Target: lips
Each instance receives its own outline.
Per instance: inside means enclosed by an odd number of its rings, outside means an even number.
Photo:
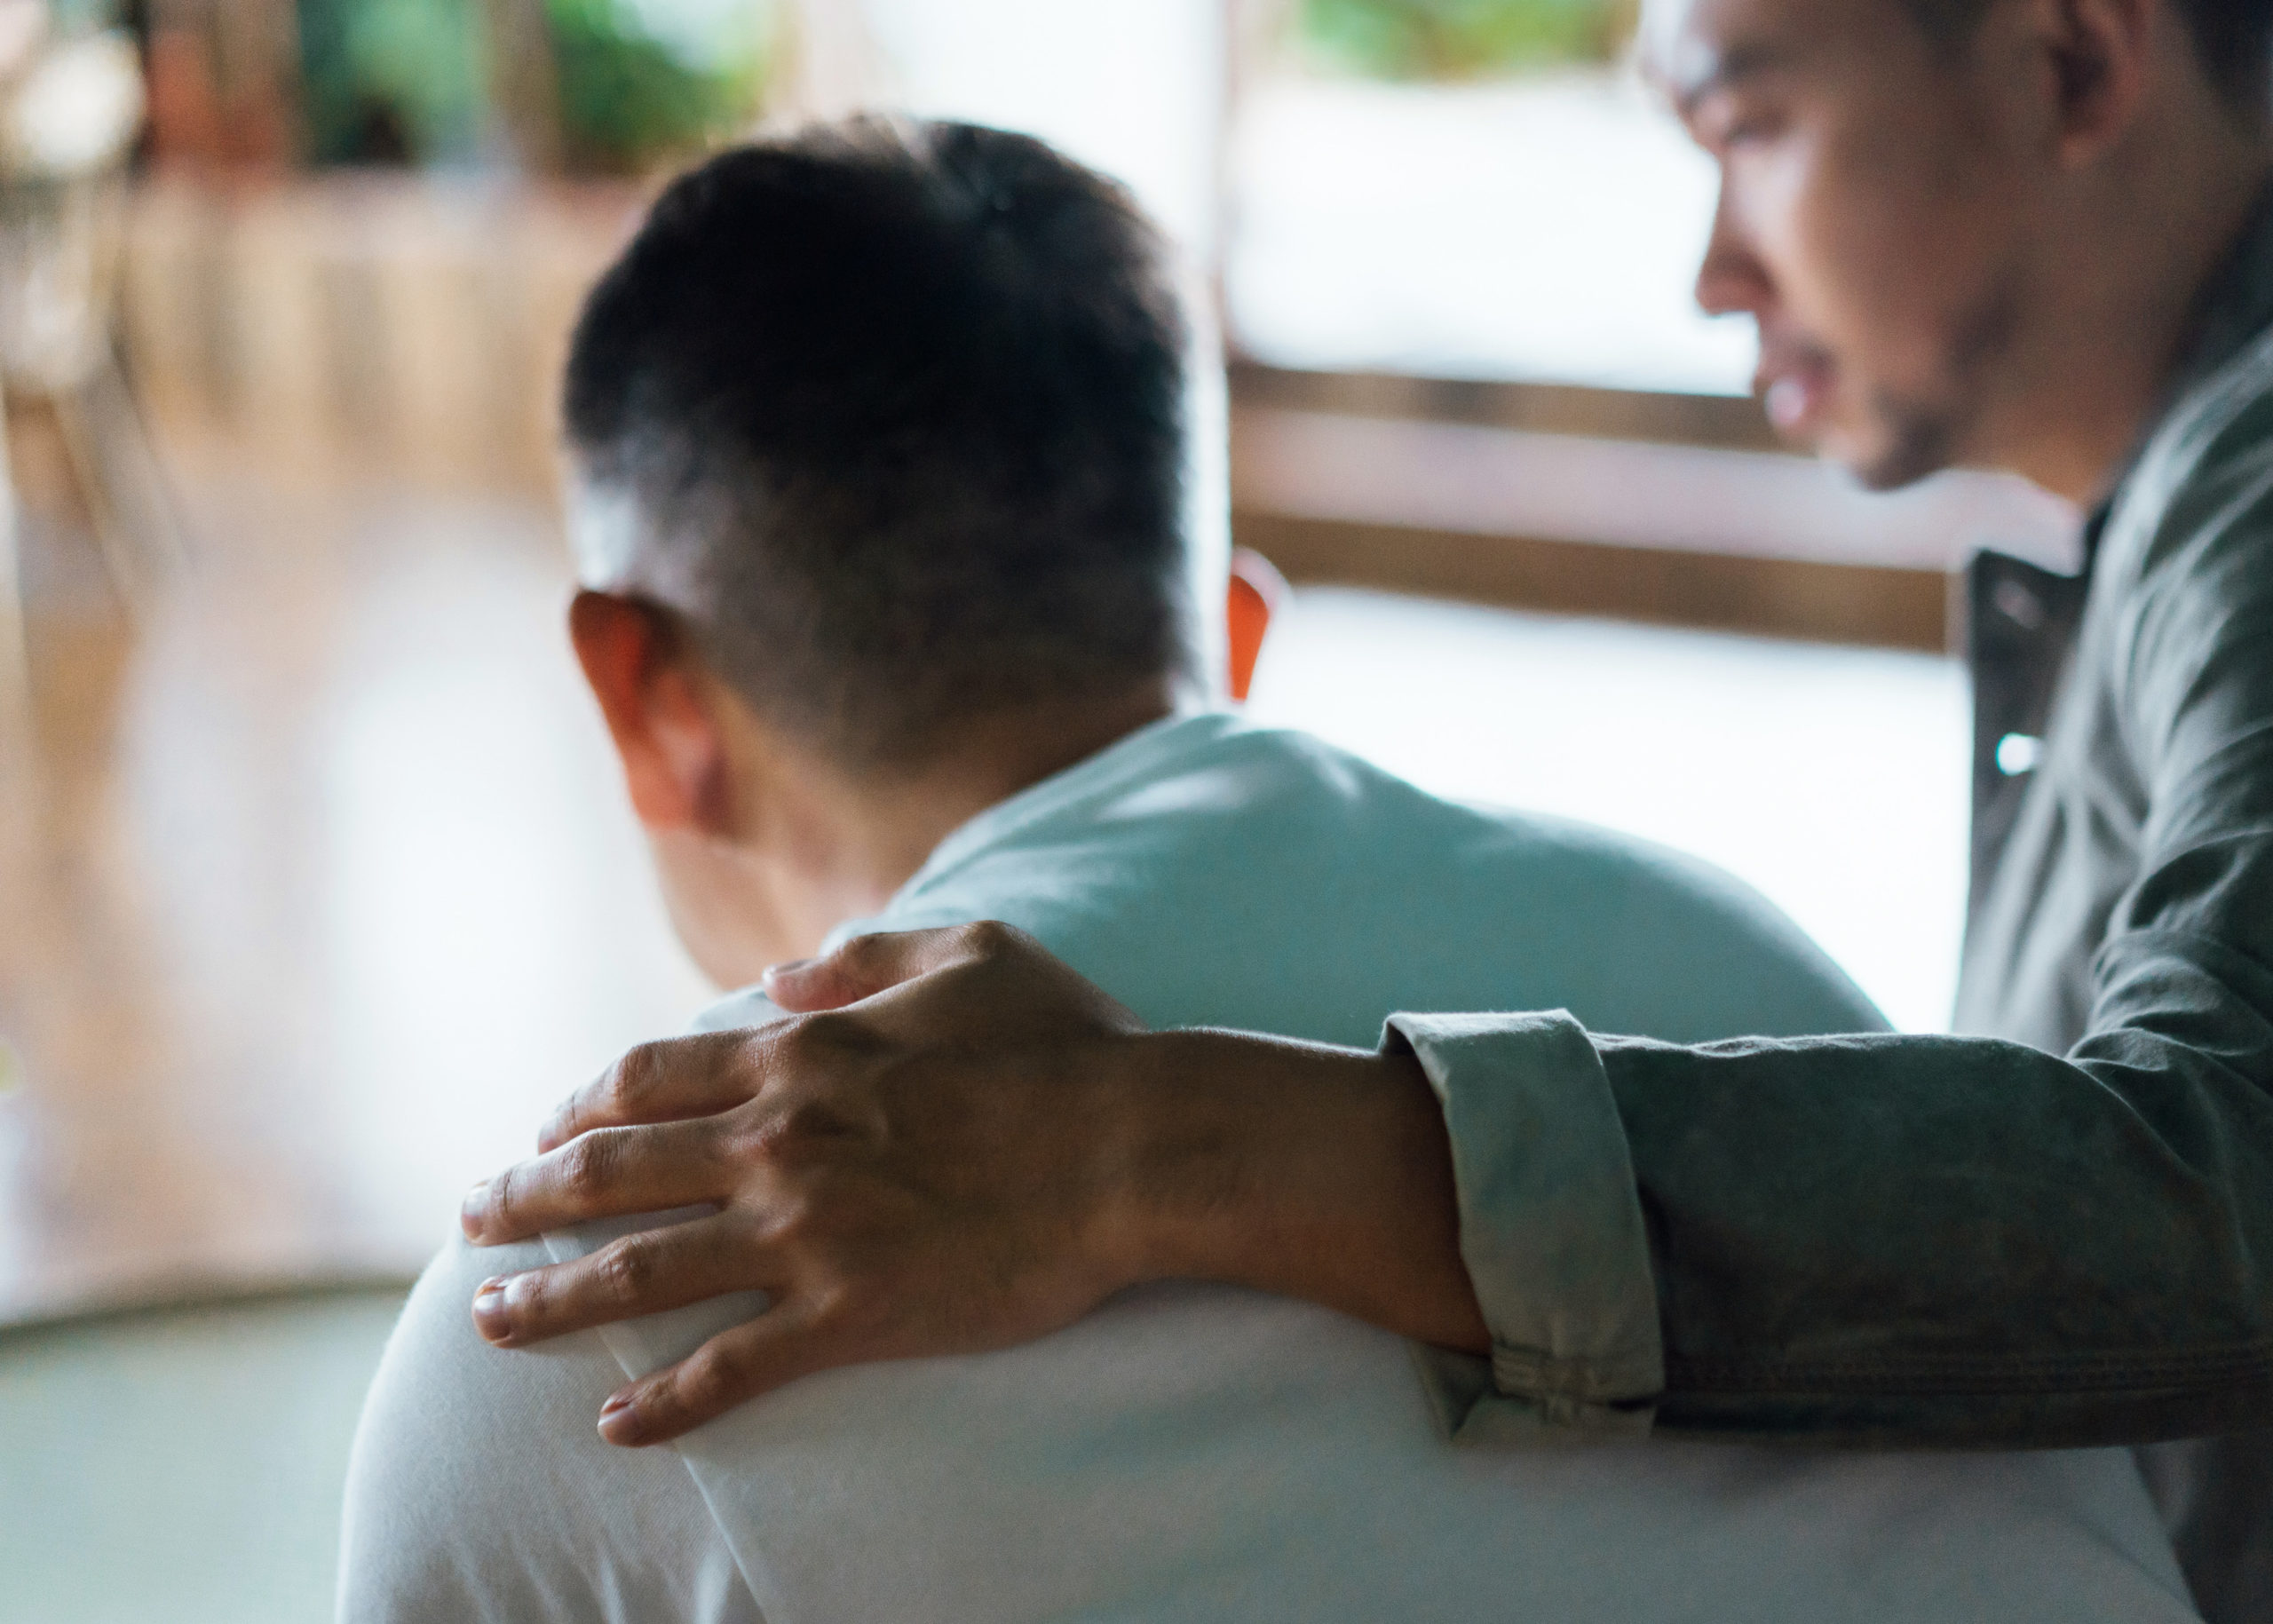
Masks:
[[[1805,380],[1796,376],[1786,375],[1769,383],[1762,392],[1763,404],[1771,424],[1788,434],[1799,432],[1814,411],[1813,392]]]
[[[1827,355],[1811,348],[1773,352],[1763,345],[1761,361],[1754,384],[1773,426],[1786,435],[1802,436],[1820,423],[1829,407],[1835,371]]]

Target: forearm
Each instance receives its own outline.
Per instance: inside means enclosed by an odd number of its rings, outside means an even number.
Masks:
[[[2039,772],[2038,842],[1990,899],[2010,911],[2003,938],[1991,932],[2008,997],[2033,982],[2035,1029],[2082,1031],[2064,1056],[2016,1044],[1913,1035],[1684,1051],[1610,1042],[1597,1046],[1651,1232],[1666,1365],[1659,1424],[1697,1430],[1952,1444],[2054,1445],[2133,1440],[2273,1425],[2273,526],[2157,548],[2167,580],[2144,587],[2109,563],[2101,583],[2134,630],[2104,633],[2109,687],[2077,682],[2070,702],[2084,707]],[[2060,939],[2087,891],[2079,844],[2106,841],[2095,867],[2137,856],[2095,941]],[[2043,993],[2051,954],[2075,955],[2074,1012]]]
[[[1132,1277],[1212,1279],[1311,1301],[1422,1341],[1480,1353],[1490,1338],[1461,1256],[1452,1158],[1443,1111],[1419,1064],[1410,1054],[1375,1054],[1217,1031],[1151,1034],[1129,1042],[1123,1190],[1110,1226]]]
[[[2134,1034],[2087,1046],[2074,1061],[1993,1041],[1890,1035],[1680,1048],[1605,1037],[1594,1045],[1625,1139],[1649,1241],[1638,1290],[1653,1296],[1664,1343],[1663,1391],[1635,1393],[1612,1357],[1593,1361],[1612,1402],[1655,1400],[1656,1425],[1668,1430],[1928,1446],[2058,1446],[2125,1441],[2273,1422],[2273,1106],[2252,1074],[2182,1044],[2162,1042],[2147,1067],[2111,1061],[2155,1042]],[[1498,1279],[1481,1232],[1465,1255],[1446,1109],[1413,1055],[1334,1050],[1228,1033],[1148,1035],[1129,1048],[1129,1124],[1112,1227],[1127,1277],[1216,1279],[1312,1301],[1427,1343],[1472,1352],[1557,1353],[1540,1322],[1594,1318],[1539,1271]],[[1553,1228],[1571,1169],[1547,1159],[1524,1184],[1540,1229]],[[1633,1258],[1587,1234],[1566,1276],[1599,1273],[1604,1291]],[[1478,1296],[1503,1304],[1528,1300],[1530,1324],[1487,1323]],[[1469,1213],[1478,1232],[1502,1215]]]
[[[2273,1113],[2256,1080],[2210,1057],[2129,1032],[2067,1060],[2016,1045],[1936,1038],[1879,1038],[1687,1050],[1604,1042],[1604,1068],[1626,1126],[1636,1184],[1649,1223],[1666,1366],[1657,1424],[1675,1430],[1928,1445],[2037,1446],[2133,1441],[2273,1422]]]

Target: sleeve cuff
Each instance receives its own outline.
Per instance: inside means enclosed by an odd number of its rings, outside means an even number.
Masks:
[[[1647,1434],[1664,1383],[1664,1361],[1654,1272],[1626,1137],[1595,1044],[1577,1020],[1561,1011],[1543,1014],[1392,1015],[1383,1035],[1384,1051],[1415,1055],[1443,1105],[1453,1153],[1462,1253],[1493,1342],[1489,1361],[1435,1348],[1416,1349],[1416,1361],[1440,1422],[1459,1443],[1584,1441]]]

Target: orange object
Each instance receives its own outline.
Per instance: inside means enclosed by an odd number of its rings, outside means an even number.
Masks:
[[[1226,606],[1229,650],[1228,676],[1231,697],[1236,701],[1245,701],[1270,622],[1289,590],[1282,575],[1263,555],[1245,548],[1233,550]]]

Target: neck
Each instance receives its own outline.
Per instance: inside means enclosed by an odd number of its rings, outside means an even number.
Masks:
[[[2245,126],[2222,110],[2141,132],[2135,146],[2096,178],[2096,223],[2055,233],[2047,252],[2064,265],[2053,276],[2072,276],[2080,244],[2089,243],[2093,272],[2067,301],[2043,301],[2046,320],[2038,324],[2041,364],[2028,369],[2009,414],[2007,454],[1995,460],[2082,507],[2102,501],[2162,409],[2196,329],[2203,294],[2225,264],[2273,175],[2273,150],[2263,130]]]
[[[734,751],[743,763],[732,835],[733,867],[704,912],[717,923],[703,958],[706,970],[725,986],[748,982],[768,964],[816,952],[822,939],[843,921],[878,913],[947,836],[971,818],[1180,709],[1180,687],[1163,677],[1109,695],[1034,704],[966,721],[931,760],[904,769],[853,773],[746,717]]]
[[[946,836],[978,814],[1090,757],[1146,725],[1171,715],[1179,707],[1172,685],[1156,678],[1108,696],[1041,702],[965,721],[932,760],[914,768],[849,776],[833,773],[824,781],[828,820],[836,831],[833,867],[851,881],[867,907],[880,907],[912,876]]]

